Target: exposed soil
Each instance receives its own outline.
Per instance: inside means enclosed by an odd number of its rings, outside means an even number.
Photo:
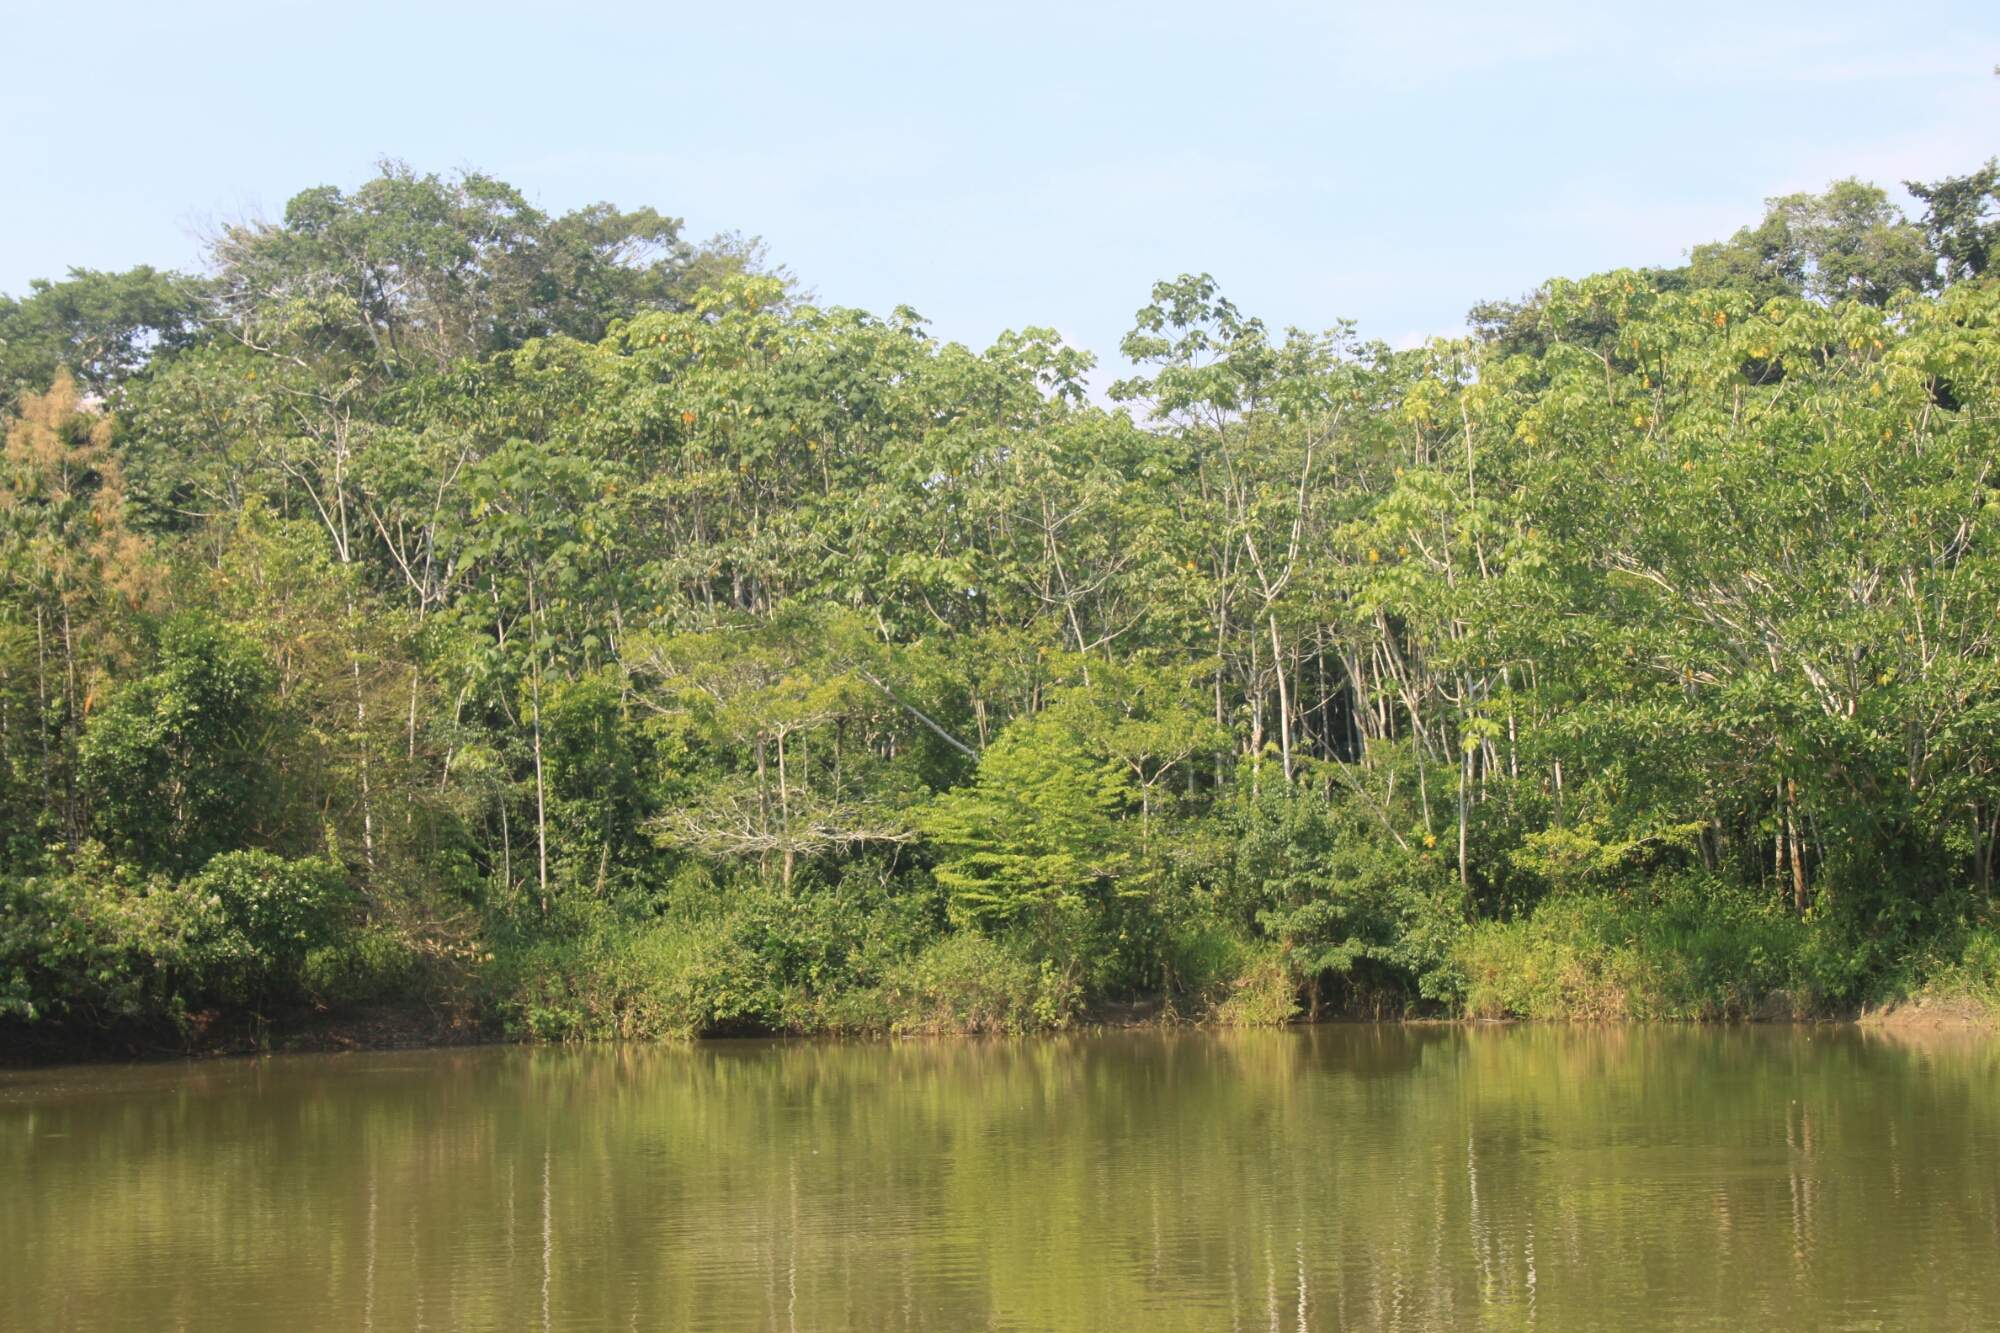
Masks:
[[[1921,1031],[1951,1029],[1971,1029],[2000,1027],[2000,1014],[1975,999],[1964,997],[1920,996],[1865,1010],[1856,1020],[1862,1027],[1895,1031]]]
[[[301,1009],[268,1015],[215,1011],[194,1014],[185,1032],[169,1026],[101,1029],[54,1029],[0,1023],[0,1068],[80,1063],[194,1059],[255,1054],[389,1050],[486,1044],[504,1040],[502,1033],[470,1012],[418,1006],[371,1006],[341,1011]],[[1818,1019],[1896,1035],[2000,1030],[2000,1014],[1973,999],[1925,996],[1886,1004],[1847,1019]],[[1156,998],[1132,1002],[1103,1002],[1081,1015],[1080,1030],[1142,1029],[1176,1022]],[[1379,1018],[1327,1011],[1320,1021],[1387,1021],[1418,1025],[1456,1025],[1467,1020],[1448,1017]],[[1769,1024],[1812,1021],[1778,1002],[1760,1008],[1750,1021]]]
[[[478,1044],[495,1040],[498,1034],[469,1014],[418,1006],[377,1006],[341,1011],[303,1009],[268,1015],[214,1011],[192,1014],[185,1032],[168,1025],[81,1030],[74,1028],[49,1029],[0,1023],[0,1068],[66,1063],[111,1062],[199,1058],[281,1052],[324,1052],[403,1049]]]

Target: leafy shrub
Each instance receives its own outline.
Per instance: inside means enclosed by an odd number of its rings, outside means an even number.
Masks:
[[[1300,1011],[1299,989],[1296,975],[1278,948],[1268,946],[1249,954],[1231,986],[1230,992],[1214,1010],[1215,1020],[1227,1027],[1266,1027],[1283,1025],[1295,1019]]]
[[[1544,903],[1532,916],[1511,921],[1477,923],[1465,933],[1456,958],[1464,979],[1467,1016],[1489,1018],[1511,1016],[1531,1018],[1623,1018],[1631,1015],[1632,960],[1628,949],[1608,942],[1602,919],[1609,904],[1593,899],[1562,899]]]
[[[247,958],[251,984],[283,990],[294,985],[308,953],[341,935],[351,901],[342,871],[336,864],[321,858],[287,859],[265,851],[236,851],[219,854],[186,884],[187,891],[212,901],[221,911],[227,930],[235,936],[229,947]]]
[[[2000,1014],[2000,932],[1990,927],[1980,927],[1969,932],[1959,957],[1938,979],[1939,983],[1976,1000],[1992,1013]]]
[[[137,1016],[169,1005],[153,960],[186,956],[188,935],[200,938],[212,932],[194,926],[198,910],[177,911],[161,900],[169,890],[165,881],[112,861],[97,844],[85,843],[66,867],[0,884],[0,1012],[26,1021],[80,1019],[103,1021]]]
[[[852,993],[872,987],[920,929],[920,909],[888,899],[882,887],[856,875],[831,886],[802,886],[796,894],[747,880],[724,888],[700,874],[679,877],[665,916],[633,914],[605,901],[583,898],[560,900],[549,916],[501,923],[498,957],[488,980],[493,1000],[509,1029],[541,1039],[574,1040],[625,1037],[688,1037],[756,1032],[807,1032],[853,1023]]]
[[[277,786],[266,770],[279,714],[272,697],[274,673],[256,644],[211,616],[190,613],[170,620],[161,628],[156,665],[150,673],[120,686],[91,721],[79,748],[80,778],[92,795],[94,823],[103,842],[128,861],[177,873],[195,869],[223,850],[242,845],[268,812]]]
[[[1652,894],[1567,896],[1545,900],[1532,915],[1510,921],[1478,923],[1466,930],[1454,959],[1465,978],[1464,1011],[1475,1017],[1728,1019],[1755,1016],[1775,1005],[1788,1012],[1823,1004],[1806,971],[1811,931],[1771,900],[1711,878],[1696,876],[1663,879]]]
[[[1908,1004],[1946,1019],[1987,1020],[2000,1019],[2000,931],[1984,924],[1966,927],[1954,941],[1944,942],[1924,956],[1910,960],[1904,976],[1888,987],[1885,1008],[1896,1009]]]
[[[487,982],[491,999],[507,1030],[515,1035],[557,1041],[627,1038],[691,1038],[707,1030],[718,1007],[729,1008],[731,994],[755,994],[760,988],[727,980],[718,926],[686,926],[672,922],[624,922],[606,913],[603,919],[556,933],[521,934],[500,942]]]
[[[399,930],[384,924],[373,924],[307,950],[302,961],[301,984],[306,994],[324,1005],[348,1005],[408,999],[420,993],[424,980],[423,958],[411,940]]]
[[[1036,962],[1003,942],[973,931],[962,931],[934,942],[919,954],[893,968],[879,990],[879,1001],[889,1027],[899,1033],[1010,1033],[1061,1029],[1071,1022],[1083,999],[1075,977],[1046,958]]]
[[[1757,892],[1704,877],[1678,877],[1661,883],[1655,899],[1623,912],[1620,926],[1631,939],[1637,956],[1639,997],[1634,1007],[1641,1016],[1701,1020],[1736,1019],[1823,1005],[1823,994],[1800,972],[1810,928],[1773,900]]]
[[[1183,924],[1164,940],[1168,986],[1167,1001],[1174,1016],[1207,1017],[1231,997],[1258,950],[1238,932],[1214,921],[1194,921]]]
[[[204,1003],[242,1003],[298,997],[307,955],[343,937],[346,888],[338,866],[316,858],[289,860],[264,852],[225,853],[188,880],[177,882],[114,860],[98,844],[86,843],[64,864],[46,874],[8,882],[0,893],[0,1011],[27,1020],[53,1019],[101,1024],[123,1020],[183,1019],[190,1009]]]
[[[1384,807],[1358,789],[1286,787],[1274,783],[1257,796],[1240,796],[1227,815],[1234,843],[1227,898],[1281,948],[1276,956],[1317,1013],[1328,998],[1337,1004],[1455,998],[1463,987],[1450,962],[1464,915],[1463,895],[1436,853],[1416,840],[1401,843],[1384,827]]]

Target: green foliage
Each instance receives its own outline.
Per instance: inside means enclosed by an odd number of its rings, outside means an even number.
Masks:
[[[1208,916],[1184,921],[1171,930],[1159,946],[1168,976],[1163,1017],[1169,1020],[1213,1021],[1226,1026],[1278,1026],[1292,1021],[1303,1012],[1301,978],[1284,945]]]
[[[947,936],[891,970],[881,985],[875,1008],[886,1017],[888,1029],[903,1034],[942,1033],[1016,1033],[1062,1029],[1073,1020],[1082,998],[1075,978],[1046,958],[1036,961],[1008,944],[974,932],[960,932]]]
[[[359,188],[304,191],[277,223],[228,229],[203,280],[81,273],[0,306],[0,835],[15,863],[0,921],[0,1002],[15,1022],[151,1022],[213,1006],[475,1004],[508,1032],[550,1039],[763,1032],[1048,1029],[1107,1010],[1262,1024],[1337,1012],[1716,1017],[1843,1010],[1935,984],[1979,993],[2000,858],[2000,522],[1993,471],[2000,390],[2000,294],[1986,277],[1995,201],[1991,167],[1919,188],[1920,224],[1861,182],[1771,201],[1764,220],[1670,268],[1603,273],[1476,309],[1474,335],[1403,350],[1357,340],[1351,324],[1275,331],[1199,275],[1157,285],[1122,348],[1136,369],[1101,407],[1085,391],[1092,358],[1044,327],[1005,334],[984,350],[939,341],[915,313],[813,307],[740,239],[698,249],[652,209],[544,214],[502,181],[389,166]]]
[[[1301,1013],[1298,979],[1294,969],[1276,950],[1268,948],[1249,951],[1227,993],[1213,1009],[1216,1022],[1228,1027],[1273,1027],[1292,1022]]]
[[[447,179],[385,161],[379,175],[351,193],[327,185],[302,192],[287,202],[282,224],[232,226],[216,245],[218,305],[252,341],[339,342],[348,355],[395,367],[416,356],[441,364],[458,355],[490,352],[553,334],[600,338],[613,318],[677,302],[685,293],[682,277],[701,253],[680,238],[680,222],[648,208],[626,213],[602,204],[553,218],[532,207],[517,189],[478,172]]]
[[[68,866],[0,884],[0,1008],[15,1018],[30,1021],[76,1015],[121,1017],[141,1013],[169,1000],[157,992],[157,978],[146,965],[152,955],[180,953],[180,938],[164,928],[166,914],[157,910],[165,885],[150,884],[132,868],[114,864],[93,844],[86,844]]]
[[[685,928],[663,923],[604,923],[582,929],[500,940],[495,962],[484,979],[507,1032],[544,1041],[622,1038],[688,1038],[701,1033],[718,1008],[728,1011],[735,1003],[717,926]]]
[[[104,844],[148,867],[181,872],[203,864],[220,851],[246,844],[264,832],[272,809],[273,786],[269,766],[282,717],[272,700],[273,672],[261,653],[245,637],[211,617],[188,613],[163,624],[152,670],[120,686],[90,721],[79,754],[82,781],[96,793],[94,824]]]
[[[286,859],[269,852],[247,850],[220,853],[187,882],[184,890],[213,904],[221,913],[231,940],[229,949],[254,962],[253,985],[289,984],[311,951],[342,931],[352,902],[341,868],[321,858]]]
[[[1917,1000],[1950,1005],[1969,1005],[1987,1017],[2000,1016],[2000,933],[1988,925],[1967,930],[1956,956],[1932,962],[1914,991]]]
[[[568,900],[553,916],[519,918],[501,930],[497,957],[485,981],[490,999],[508,1029],[549,1040],[645,1036],[670,1037],[854,1029],[881,1030],[887,1022],[874,989],[933,934],[935,915],[929,904],[896,894],[864,865],[835,883],[802,885],[796,893],[751,880],[718,885],[699,872],[677,877],[664,914],[636,913],[589,898]]]
[[[46,872],[0,885],[0,1012],[28,1021],[47,1019],[84,1027],[180,1020],[203,1004],[249,1005],[300,1000],[305,990],[307,959],[317,950],[343,947],[348,930],[349,893],[340,869],[319,858],[287,860],[265,852],[230,852],[217,857],[197,874],[178,882],[115,861],[97,844],[87,843]]]
[[[1728,242],[1695,247],[1686,280],[1692,288],[1735,288],[1763,298],[1798,294],[1829,303],[1850,299],[1881,307],[1900,292],[1925,289],[1936,281],[1938,258],[1920,228],[1903,219],[1880,188],[1851,179],[1834,182],[1822,196],[1799,194],[1768,200],[1766,218],[1755,228],[1743,228]]]
[[[2000,242],[2000,160],[1990,158],[1984,166],[1961,177],[1949,177],[1929,184],[1907,180],[1904,186],[1927,206],[1922,224],[1942,263],[1944,280],[1952,282],[1976,278],[1989,270],[1996,244]]]
[[[555,682],[548,693],[545,712],[549,734],[546,756],[552,815],[560,834],[559,878],[602,894],[626,878],[633,859],[631,846],[653,809],[647,774],[656,759],[643,731],[634,724],[622,682],[609,671],[596,671],[572,681]]]
[[[118,274],[73,267],[64,280],[31,282],[29,295],[17,301],[0,296],[0,409],[26,395],[42,393],[60,371],[70,373],[98,395],[112,392],[155,358],[182,350],[193,342],[205,295],[202,283],[185,276],[141,266]]]
[[[391,925],[378,923],[366,926],[308,949],[303,956],[300,977],[301,990],[318,1005],[335,1006],[406,1002],[424,997],[428,980],[425,957],[405,933]]]
[[[986,749],[970,786],[947,792],[920,814],[921,826],[941,855],[935,873],[959,919],[992,929],[1023,928],[1048,947],[1060,950],[1092,910],[1101,910],[1130,858],[1117,816],[1133,801],[1126,774],[1092,758],[1078,743],[1068,719],[1052,711],[1014,722]]]
[[[1464,978],[1464,1011],[1476,1017],[1725,1019],[1821,1012],[1852,997],[1815,992],[1825,977],[1816,966],[1808,926],[1754,894],[1703,878],[1662,881],[1648,895],[1563,897],[1545,902],[1530,917],[1476,924],[1467,931],[1454,959]]]
[[[1446,865],[1420,831],[1409,837],[1397,833],[1398,824],[1421,820],[1421,811],[1405,807],[1389,781],[1379,793],[1364,786],[1275,786],[1253,794],[1245,789],[1225,816],[1232,852],[1226,901],[1275,948],[1270,957],[1303,998],[1306,1011],[1316,1018],[1328,1003],[1351,1010],[1398,1012],[1424,1001],[1442,999],[1454,989],[1449,953],[1466,908],[1457,885],[1447,877]]]

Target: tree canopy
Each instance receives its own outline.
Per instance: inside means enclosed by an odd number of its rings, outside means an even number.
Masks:
[[[0,920],[0,1013],[73,1023],[180,1014],[206,1003],[447,994],[535,1034],[1061,1024],[1093,1001],[1158,998],[1173,1010],[1272,1020],[1307,1007],[1717,1015],[1832,1009],[1917,983],[1990,931],[2000,827],[2000,332],[1993,165],[1913,190],[1921,219],[1858,180],[1771,200],[1763,219],[1669,267],[1552,280],[1525,299],[1476,306],[1467,336],[1396,351],[1336,319],[1321,331],[1273,330],[1200,274],[1158,283],[1136,315],[1109,406],[1090,396],[1091,356],[1034,327],[976,349],[937,339],[918,315],[816,306],[740,237],[691,245],[672,216],[600,205],[553,217],[497,179],[386,167],[359,188],[306,190],[274,221],[225,228],[202,275],[77,272],[0,305],[0,828],[14,854]]]

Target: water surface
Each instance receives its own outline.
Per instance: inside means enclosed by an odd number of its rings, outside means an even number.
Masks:
[[[1298,1031],[856,1045],[753,1043],[566,1051],[498,1048],[0,1074],[0,1329],[701,1329],[1970,1328],[2000,1324],[2000,1043],[1971,1036],[1915,1042],[1844,1029],[1436,1028],[1340,1026]]]

